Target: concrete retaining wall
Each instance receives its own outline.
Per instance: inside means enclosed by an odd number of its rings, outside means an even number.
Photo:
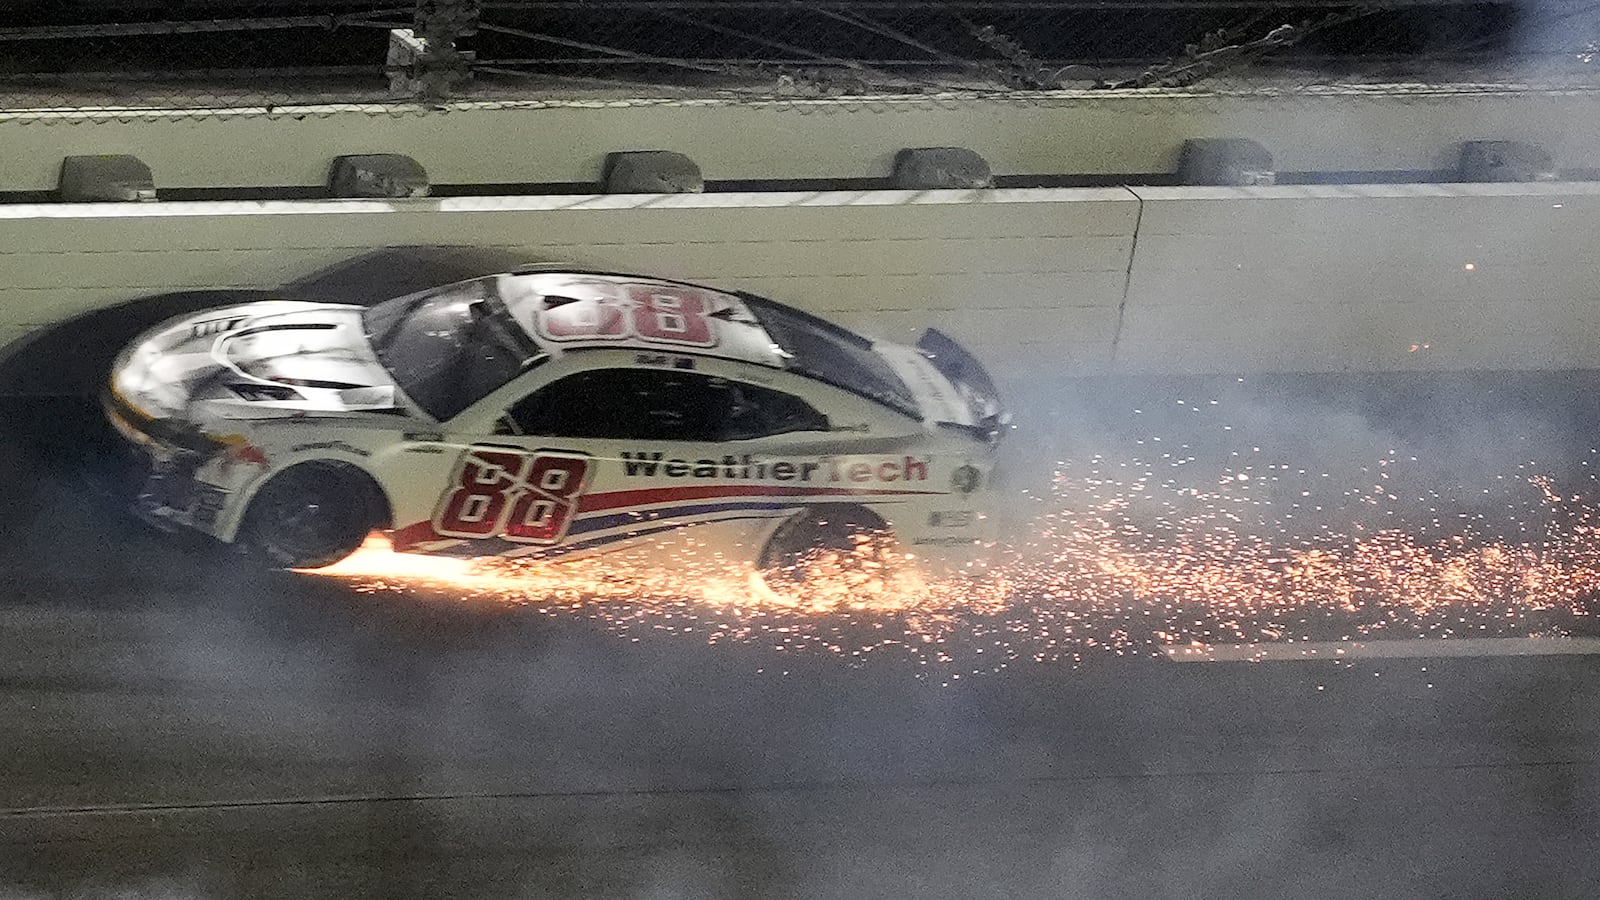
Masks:
[[[1438,185],[1244,188],[1138,188],[1144,202],[1116,365],[1128,371],[1221,371],[1230,363],[1245,371],[1319,371],[1505,369],[1559,369],[1600,365],[1600,274],[1593,235],[1600,222],[1600,186],[1590,184]]]
[[[780,193],[605,197],[465,198],[396,202],[332,201],[0,206],[0,323],[12,337],[83,312],[145,295],[189,288],[272,287],[374,249],[406,245],[455,245],[506,250],[530,260],[563,260],[587,267],[645,272],[753,290],[891,338],[913,338],[926,324],[942,323],[988,354],[1060,356],[1075,371],[1101,370],[1108,364],[1140,202],[1124,189],[1066,191]]]
[[[275,286],[374,249],[415,244],[494,248],[525,258],[659,274],[754,290],[885,337],[907,340],[929,323],[944,327],[1012,378],[1042,371],[1067,374],[1575,368],[1600,365],[1600,286],[1591,245],[1600,222],[1600,184],[1039,190],[968,192],[853,192],[443,199],[398,202],[332,201],[0,206],[0,337],[9,340],[79,313],[170,290]]]

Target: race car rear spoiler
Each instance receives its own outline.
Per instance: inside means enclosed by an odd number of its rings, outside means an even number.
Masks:
[[[1010,415],[1001,404],[998,392],[989,374],[973,356],[948,336],[936,329],[928,328],[915,345],[935,368],[955,385],[969,406],[976,424],[971,426],[954,423],[940,424],[971,430],[992,441],[997,440],[1002,430],[1010,421]]]

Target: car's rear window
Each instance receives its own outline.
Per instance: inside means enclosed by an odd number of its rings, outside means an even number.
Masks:
[[[778,347],[791,356],[788,369],[879,402],[913,418],[921,419],[921,412],[910,390],[882,357],[873,350],[869,341],[829,322],[758,297],[740,296]]]

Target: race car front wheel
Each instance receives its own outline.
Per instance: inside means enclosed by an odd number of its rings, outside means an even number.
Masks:
[[[333,564],[354,552],[374,529],[383,527],[387,518],[381,492],[365,474],[344,465],[307,462],[290,468],[275,476],[256,493],[247,510],[239,541],[247,550],[267,564],[283,568],[315,568]]]
[[[891,531],[880,516],[863,506],[817,506],[783,523],[770,538],[757,561],[760,575],[768,588],[785,599],[809,602],[833,597],[855,597],[858,591],[882,588],[897,574],[896,545]]]

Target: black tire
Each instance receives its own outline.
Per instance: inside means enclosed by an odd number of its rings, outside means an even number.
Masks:
[[[355,552],[372,531],[387,524],[387,508],[379,488],[368,476],[352,467],[327,463],[307,463],[294,466],[273,477],[251,500],[241,531],[239,544],[265,564],[276,568],[316,568],[333,564]]]
[[[885,521],[872,510],[859,506],[842,505],[815,507],[790,519],[777,529],[764,547],[758,561],[758,570],[769,588],[781,594],[804,587],[810,578],[809,563],[831,553],[837,554],[851,564],[885,569],[892,566],[893,538]]]

